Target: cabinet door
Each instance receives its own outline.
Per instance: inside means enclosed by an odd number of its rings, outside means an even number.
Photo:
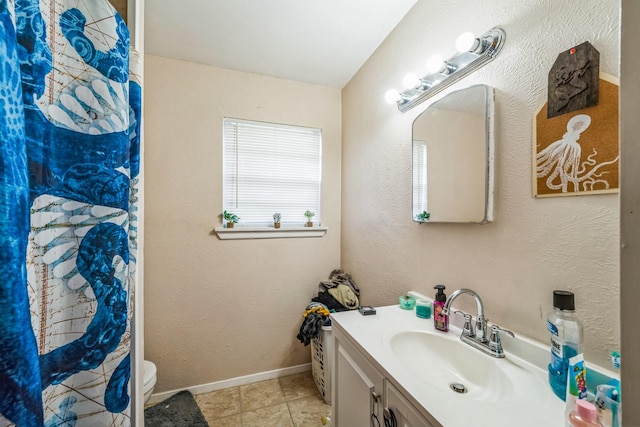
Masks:
[[[382,415],[378,408],[382,387],[382,377],[373,368],[356,350],[344,345],[339,335],[334,334],[334,355],[332,376],[332,405],[333,415],[332,420],[334,427],[366,427],[371,425],[371,418],[373,413],[381,420]]]
[[[424,418],[406,398],[387,380],[385,380],[385,401],[384,408],[392,411],[395,416],[397,423],[397,427],[435,427],[428,420]]]

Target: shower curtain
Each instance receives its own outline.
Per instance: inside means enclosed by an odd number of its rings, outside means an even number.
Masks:
[[[127,25],[106,0],[0,0],[0,426],[130,426],[130,352],[136,270],[140,158],[141,80],[137,69],[140,55],[130,51]]]

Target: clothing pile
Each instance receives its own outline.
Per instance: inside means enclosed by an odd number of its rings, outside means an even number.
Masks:
[[[305,346],[309,345],[312,339],[318,336],[322,326],[330,325],[330,321],[329,316],[330,312],[337,312],[351,310],[358,308],[360,291],[352,277],[338,268],[331,272],[327,281],[320,282],[318,295],[311,300],[303,315],[304,319],[297,337]]]

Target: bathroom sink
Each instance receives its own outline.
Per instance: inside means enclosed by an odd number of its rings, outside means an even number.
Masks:
[[[496,359],[481,352],[460,341],[457,336],[450,334],[433,333],[425,331],[409,331],[395,332],[388,337],[390,351],[397,360],[417,377],[434,387],[440,388],[442,392],[460,399],[469,399],[486,402],[504,402],[514,398],[514,383],[513,366],[507,359]]]
[[[332,314],[334,332],[355,346],[374,367],[363,373],[367,376],[377,369],[416,408],[436,426],[456,427],[465,426],[513,426],[516,419],[519,426],[561,426],[566,405],[549,388],[546,368],[549,358],[548,345],[519,336],[503,339],[505,358],[495,358],[461,341],[463,320],[459,315],[450,320],[448,333],[435,330],[432,319],[419,319],[412,310],[404,310],[396,306],[377,307],[376,316],[363,316],[355,311]],[[457,385],[465,391],[461,393],[451,388],[452,384]],[[340,339],[335,346],[340,351]]]

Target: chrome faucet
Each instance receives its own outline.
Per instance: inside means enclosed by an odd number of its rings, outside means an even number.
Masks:
[[[480,342],[486,342],[488,341],[486,336],[487,320],[484,315],[484,307],[480,296],[473,290],[463,288],[455,291],[451,294],[447,300],[444,308],[442,314],[449,317],[452,303],[459,296],[463,294],[468,294],[476,300],[477,309],[477,313],[474,338]]]
[[[500,358],[504,358],[504,353],[498,332],[503,332],[514,338],[514,334],[510,331],[506,330],[494,325],[491,331],[490,338],[488,338],[487,327],[487,319],[484,314],[484,308],[483,303],[479,295],[473,290],[463,288],[453,292],[446,301],[442,314],[449,317],[451,313],[451,307],[455,299],[462,294],[468,294],[476,301],[477,309],[477,313],[475,325],[475,331],[472,325],[472,315],[457,311],[454,312],[464,315],[465,322],[460,340],[494,357]]]

